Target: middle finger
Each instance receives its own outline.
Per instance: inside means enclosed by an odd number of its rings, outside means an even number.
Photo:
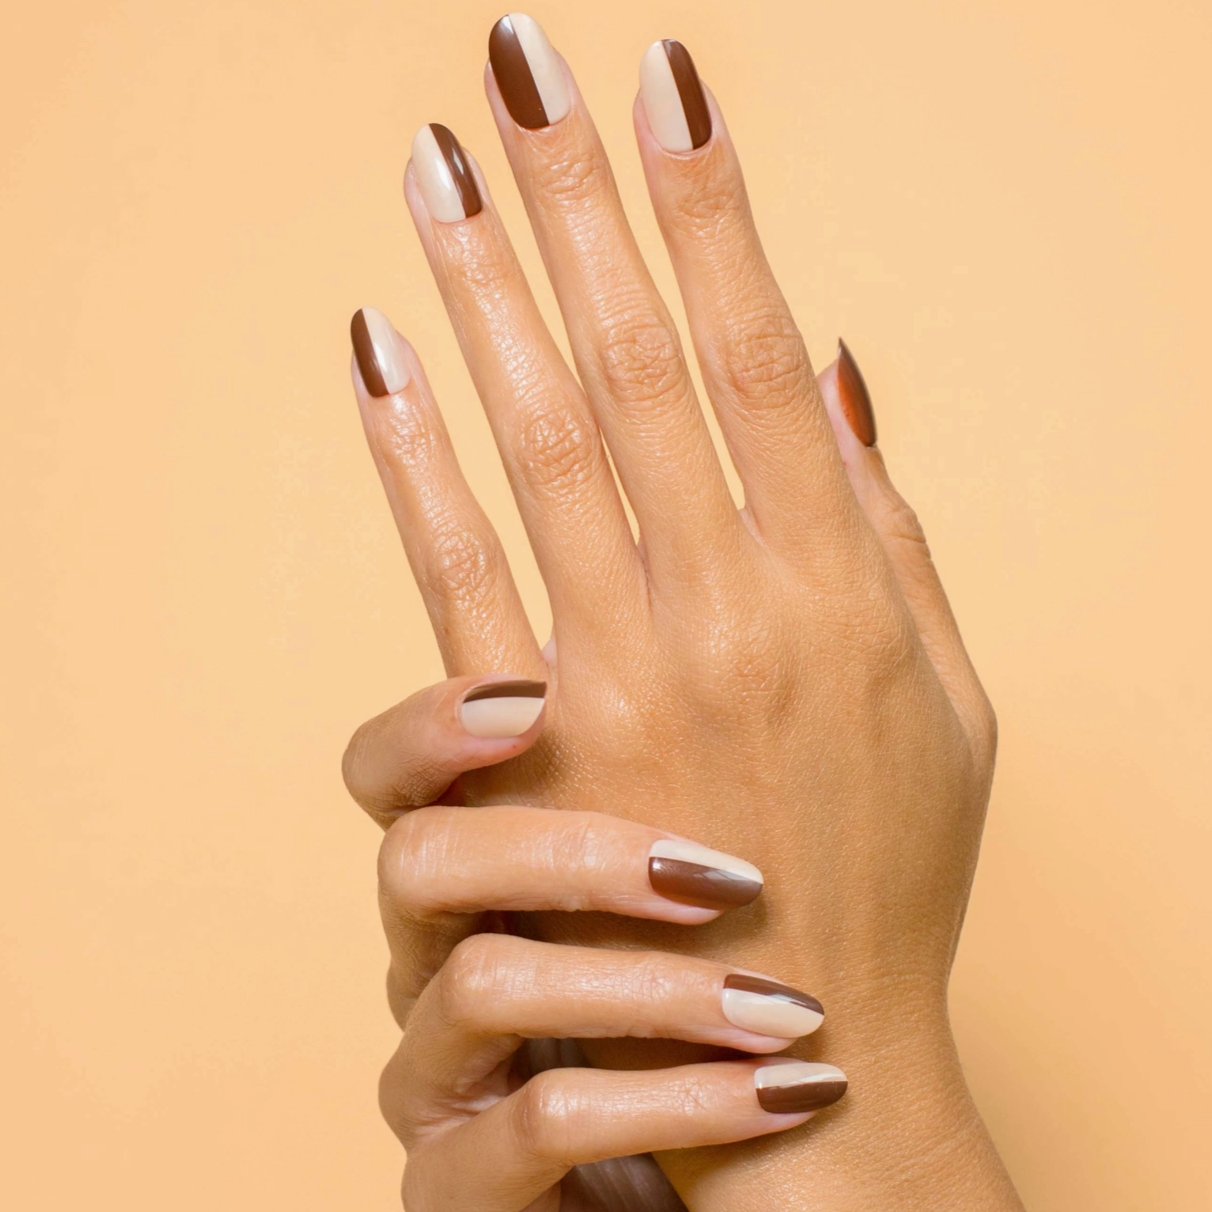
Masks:
[[[489,99],[567,328],[577,370],[608,444],[643,535],[646,554],[654,575],[698,576],[728,554],[721,544],[741,542],[742,528],[695,393],[674,324],[654,285],[624,214],[608,159],[574,80],[536,22],[522,14],[509,14],[496,24],[490,38]]]

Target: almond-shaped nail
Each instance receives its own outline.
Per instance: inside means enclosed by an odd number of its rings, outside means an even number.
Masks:
[[[837,381],[839,399],[850,427],[861,442],[868,447],[874,446],[877,439],[875,418],[868,390],[858,365],[845,342],[838,338]]]
[[[812,996],[766,978],[740,973],[726,976],[721,1000],[723,1014],[734,1026],[760,1034],[789,1039],[798,1038],[814,1032],[824,1020],[824,1009],[820,1002]]]
[[[778,1114],[800,1114],[819,1110],[836,1102],[846,1093],[848,1082],[844,1072],[828,1064],[788,1060],[765,1065],[755,1070],[754,1079],[758,1103],[765,1111]]]
[[[482,210],[482,200],[478,186],[464,150],[452,132],[442,124],[432,123],[421,127],[414,137],[412,147],[412,160],[421,192],[427,208],[435,220],[446,223],[455,222],[475,216]]]
[[[384,397],[400,391],[409,383],[410,374],[406,357],[406,343],[383,313],[373,308],[363,308],[355,312],[351,321],[351,338],[356,364],[363,383],[372,397]]]
[[[544,681],[516,680],[488,683],[475,687],[466,693],[458,709],[460,722],[467,732],[479,738],[510,738],[522,735],[535,723],[544,706],[547,687]]]
[[[689,152],[706,144],[712,134],[712,123],[704,92],[691,56],[681,42],[666,39],[652,44],[641,61],[640,76],[641,95],[649,125],[661,147],[670,152]]]
[[[756,899],[761,893],[764,878],[758,868],[743,860],[682,839],[668,839],[655,842],[649,853],[649,882],[654,892],[667,899],[702,908],[722,910],[744,906]]]
[[[528,129],[538,129],[554,124],[567,115],[571,106],[571,98],[563,68],[542,27],[530,16],[520,13],[510,13],[500,19],[492,29],[489,40],[489,55],[492,71],[508,111],[517,124]]]

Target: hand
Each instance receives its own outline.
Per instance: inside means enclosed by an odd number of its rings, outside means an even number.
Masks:
[[[404,1036],[380,1083],[383,1112],[408,1152],[403,1195],[408,1212],[516,1212],[518,1208],[612,1212],[674,1212],[685,1208],[647,1151],[742,1140],[795,1127],[845,1093],[845,1077],[833,1066],[788,1061],[722,1060],[630,1075],[587,1069],[574,1039],[632,1036],[683,1040],[755,1054],[773,1053],[820,1026],[824,1009],[810,996],[730,966],[669,954],[556,946],[509,935],[509,915],[517,910],[595,911],[695,926],[758,898],[762,877],[750,864],[632,822],[597,814],[507,806],[477,809],[426,805],[449,788],[453,775],[526,750],[541,733],[542,684],[461,678],[416,694],[365,729],[348,765],[351,790],[387,830],[380,858],[380,902],[391,955],[388,998]],[[696,880],[685,876],[687,858],[720,874]]]
[[[554,643],[547,725],[539,744],[516,760],[459,779],[459,800],[604,811],[747,856],[765,871],[767,892],[757,903],[694,931],[600,915],[539,915],[526,928],[548,940],[677,951],[779,973],[794,986],[814,989],[830,1007],[829,1058],[847,1070],[852,1094],[811,1128],[758,1144],[674,1152],[658,1159],[683,1198],[695,1210],[768,1208],[771,1191],[795,1208],[1018,1206],[965,1089],[946,1021],[946,987],[976,859],[994,761],[994,717],[966,655],[915,518],[886,476],[862,379],[846,351],[819,382],[756,236],[735,152],[719,111],[678,44],[655,44],[645,58],[635,126],[651,195],[681,289],[704,382],[745,491],[745,509],[735,510],[696,399],[674,327],[636,250],[601,146],[571,75],[530,19],[515,18],[494,30],[488,95],[567,328],[578,376],[563,362],[526,285],[478,168],[444,127],[422,127],[405,180],[407,201],[494,433],[553,606]],[[356,387],[370,444],[451,674],[491,669],[536,679],[549,676],[492,530],[465,484],[415,354],[377,312],[355,316]],[[596,1065],[665,1065],[669,1045],[592,1040],[585,1049]],[[635,543],[604,450],[604,439],[640,529]]]

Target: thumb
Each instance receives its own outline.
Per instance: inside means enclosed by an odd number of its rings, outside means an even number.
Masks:
[[[456,677],[426,688],[360,726],[349,743],[341,765],[346,785],[354,799],[385,829],[404,812],[436,801],[462,773],[512,758],[530,748],[540,735],[548,683],[501,674]]]

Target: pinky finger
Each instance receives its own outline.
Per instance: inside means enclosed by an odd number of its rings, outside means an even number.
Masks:
[[[876,424],[868,390],[854,357],[844,342],[839,341],[838,358],[819,374],[818,382],[851,485],[863,510],[876,531],[927,652],[947,692],[966,723],[970,737],[991,748],[995,742],[992,711],[969,658],[917,515],[893,484],[876,443]]]
[[[536,1075],[519,1090],[461,1126],[412,1147],[405,1173],[404,1205],[414,1212],[519,1212],[552,1188],[574,1167],[617,1157],[730,1143],[793,1128],[843,1096],[847,1083],[844,1073],[830,1065],[782,1059],[764,1062],[733,1061],[684,1066],[660,1071],[614,1072],[580,1068],[552,1069]]]

